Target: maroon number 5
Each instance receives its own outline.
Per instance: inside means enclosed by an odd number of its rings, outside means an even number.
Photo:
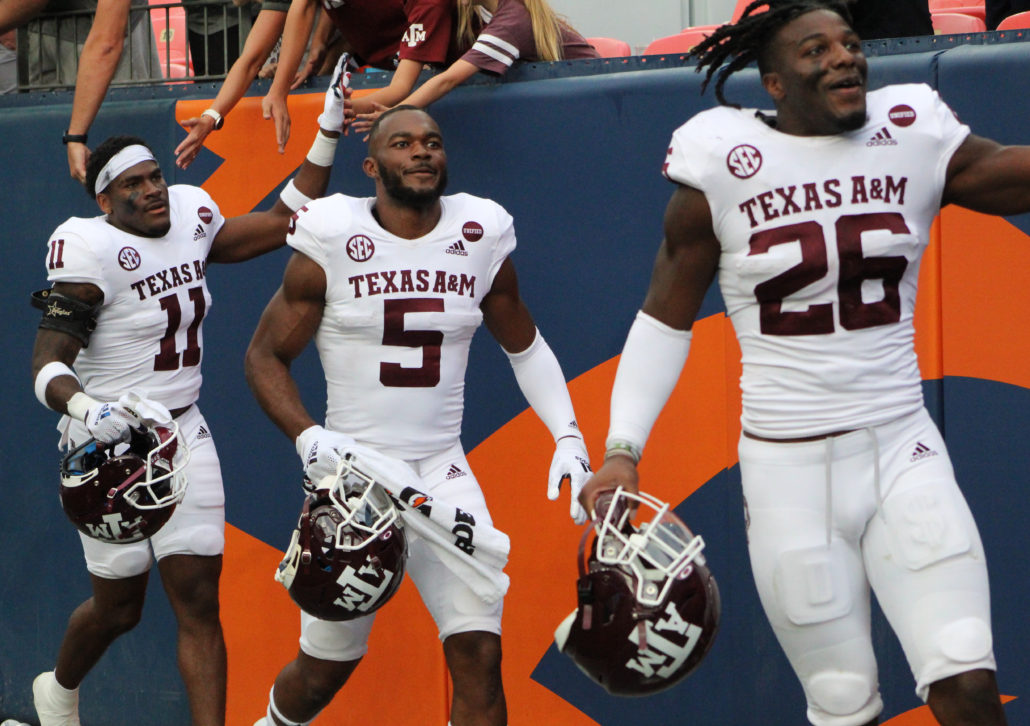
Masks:
[[[199,329],[206,312],[206,305],[202,287],[194,287],[187,290],[187,296],[193,302],[194,312],[193,319],[187,327],[187,345],[180,355],[175,346],[175,336],[182,322],[182,314],[178,294],[174,293],[159,299],[161,307],[167,314],[168,324],[164,335],[160,341],[159,351],[154,357],[154,371],[169,371],[188,366],[197,366],[201,359],[201,349],[199,343]]]
[[[898,322],[901,312],[899,283],[909,263],[905,256],[864,257],[862,253],[861,234],[869,231],[882,230],[897,234],[909,234],[909,229],[899,213],[873,213],[841,216],[834,224],[840,269],[837,288],[841,325],[847,330],[855,330]],[[755,295],[760,305],[760,328],[764,335],[811,335],[833,333],[835,326],[832,302],[810,305],[805,311],[782,311],[782,302],[793,294],[824,277],[828,270],[826,242],[822,225],[809,221],[754,233],[749,240],[750,255],[767,253],[774,245],[797,242],[800,248],[801,260],[798,264],[755,287]],[[862,282],[874,279],[882,280],[883,298],[873,302],[862,302]]]
[[[384,386],[395,387],[434,387],[440,382],[440,366],[441,348],[444,337],[443,332],[428,330],[406,330],[404,324],[404,314],[411,312],[444,312],[444,299],[438,298],[384,299],[384,320],[383,345],[411,348],[422,348],[423,361],[421,367],[415,368],[404,367],[395,362],[380,362],[380,381]]]

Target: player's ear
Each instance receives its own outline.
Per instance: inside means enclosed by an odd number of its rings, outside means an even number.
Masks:
[[[104,192],[100,192],[96,197],[97,204],[104,213],[105,214],[111,214],[113,207],[110,197]]]
[[[785,94],[782,79],[779,73],[773,71],[762,74],[761,79],[762,84],[766,91],[772,97],[774,101],[781,101]]]
[[[378,179],[378,174],[377,165],[374,159],[370,157],[366,157],[363,162],[362,167],[365,174],[372,179]]]

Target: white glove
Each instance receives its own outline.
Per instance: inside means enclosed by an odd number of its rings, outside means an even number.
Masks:
[[[145,425],[169,425],[173,420],[170,412],[163,404],[148,398],[143,392],[136,390],[131,390],[118,399],[118,404],[136,415]]]
[[[128,440],[130,435],[130,428],[139,428],[143,423],[134,412],[119,402],[101,402],[79,391],[67,401],[67,410],[70,416],[83,421],[90,435],[102,444],[109,445]]]
[[[328,430],[321,426],[316,425],[304,430],[296,439],[296,449],[302,461],[306,480],[305,489],[310,482],[311,491],[330,487],[335,480],[339,466],[348,451],[355,443],[354,439],[344,434]]]
[[[592,471],[589,462],[589,457],[583,439],[575,436],[565,436],[558,440],[549,472],[547,496],[550,501],[558,500],[561,484],[565,478],[569,479],[571,493],[570,514],[576,524],[583,524],[588,517],[577,499]]]
[[[331,82],[325,94],[324,109],[318,120],[320,128],[330,131],[342,132],[344,123],[346,90],[350,87],[350,80],[351,74],[348,68],[350,60],[350,54],[345,52],[341,54],[333,73]]]

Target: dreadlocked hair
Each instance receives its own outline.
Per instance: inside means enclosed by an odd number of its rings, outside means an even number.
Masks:
[[[703,94],[714,75],[718,73],[715,86],[715,95],[720,104],[735,107],[740,105],[727,102],[722,89],[730,75],[757,61],[759,72],[766,73],[768,62],[768,50],[771,40],[781,28],[803,14],[816,10],[830,10],[840,15],[848,24],[852,22],[846,0],[755,0],[745,7],[741,18],[735,23],[722,25],[688,52],[688,57],[698,59],[697,73],[707,66],[707,72],[701,88]]]

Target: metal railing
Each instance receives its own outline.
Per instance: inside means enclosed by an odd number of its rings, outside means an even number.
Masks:
[[[253,21],[255,5],[236,6],[229,0],[195,0],[137,5],[133,0],[121,58],[111,85],[120,86],[219,80],[224,78],[233,61],[239,56]],[[82,49],[93,21],[95,9],[44,13],[17,30],[18,91],[53,90],[74,88]]]

